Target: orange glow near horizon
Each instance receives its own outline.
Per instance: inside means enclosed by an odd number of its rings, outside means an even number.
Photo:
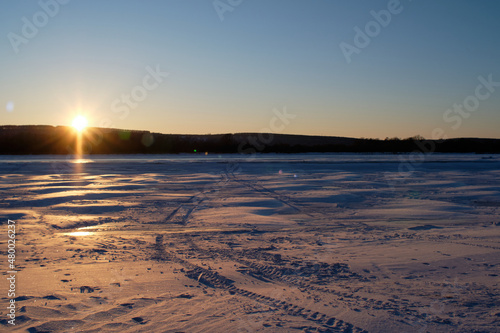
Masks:
[[[78,162],[83,159],[83,135],[82,131],[77,131],[76,136],[75,155],[74,157],[76,162],[75,167],[75,173],[81,173],[83,168],[82,164]]]
[[[72,125],[76,132],[75,157],[74,155],[75,161],[79,161],[83,159],[83,133],[88,123],[87,119],[83,115],[78,115],[72,120]],[[82,173],[82,165],[79,163],[75,163],[75,173]]]

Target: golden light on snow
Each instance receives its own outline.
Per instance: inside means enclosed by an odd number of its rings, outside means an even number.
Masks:
[[[79,132],[81,132],[87,127],[88,123],[87,119],[83,116],[82,115],[78,115],[78,116],[74,118],[72,122],[72,126]]]
[[[75,161],[81,161],[83,156],[84,137],[84,131],[88,124],[86,117],[82,115],[78,115],[73,119],[72,124],[73,127],[76,131],[75,154],[75,158],[74,156]],[[79,173],[83,171],[82,163],[77,163],[75,169],[75,173]]]
[[[91,232],[82,231],[79,231],[75,232],[67,233],[68,236],[75,236],[73,237],[86,236],[94,234]]]

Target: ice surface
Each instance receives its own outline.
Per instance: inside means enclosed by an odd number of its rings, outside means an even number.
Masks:
[[[499,323],[500,227],[500,156],[494,155],[456,154],[431,154],[408,170],[409,155],[375,154],[317,154],[277,155],[192,155],[86,156],[83,164],[61,156],[0,156],[0,218],[15,219],[19,230],[17,244],[19,273],[18,330],[65,332],[73,330],[136,332],[176,331],[197,332],[330,332],[389,332],[496,331]],[[6,235],[4,231],[0,246],[6,250]],[[6,307],[0,308],[0,319],[6,318]],[[7,290],[7,282],[2,278],[0,290]]]

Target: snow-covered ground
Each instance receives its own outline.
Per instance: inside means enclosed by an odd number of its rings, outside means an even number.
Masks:
[[[81,332],[113,331],[126,332],[362,332],[471,332],[475,331],[496,332],[500,323],[500,155],[433,154],[426,156],[379,154],[304,154],[296,155],[208,155],[90,156],[76,162],[63,156],[0,156],[0,205],[2,262],[7,262],[7,218],[17,222],[17,307],[16,328],[22,331]],[[7,279],[0,279],[0,327],[7,327]]]

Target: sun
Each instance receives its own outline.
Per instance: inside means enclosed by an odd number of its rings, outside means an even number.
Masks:
[[[80,115],[76,116],[78,117],[75,117],[72,123],[72,125],[78,132],[82,132],[87,126],[88,122],[86,118],[84,116]]]

